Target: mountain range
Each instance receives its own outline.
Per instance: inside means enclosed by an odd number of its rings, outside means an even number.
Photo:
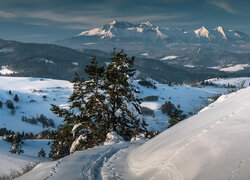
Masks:
[[[158,49],[163,50],[167,50],[174,47],[176,43],[182,45],[191,44],[195,46],[200,45],[225,49],[229,49],[233,51],[249,51],[250,37],[248,34],[239,31],[231,30],[226,29],[220,26],[209,30],[203,26],[199,29],[187,30],[179,28],[164,28],[154,25],[149,22],[145,22],[137,24],[132,23],[125,21],[114,21],[109,24],[106,24],[100,27],[96,28],[86,31],[84,31],[72,37],[67,38],[59,40],[55,43],[57,44],[80,49],[85,48],[98,49],[106,51],[110,51],[113,47],[121,48],[125,49],[134,54],[143,53],[143,49],[145,51],[154,52]]]
[[[129,56],[136,56],[135,67],[140,73],[140,77],[149,77],[160,82],[181,82],[186,81],[191,82],[195,80],[202,80],[213,77],[224,76],[248,76],[250,67],[250,43],[248,34],[231,30],[227,30],[220,26],[212,30],[208,30],[204,27],[189,31],[177,28],[162,28],[147,22],[136,24],[123,21],[113,21],[113,22],[91,30],[82,32],[72,37],[59,40],[53,44],[26,43],[4,40],[0,40],[0,72],[2,75],[9,71],[9,76],[26,76],[52,78],[70,80],[74,77],[75,72],[83,72],[84,67],[88,64],[92,56],[97,56],[97,60],[104,65],[108,62],[110,57],[109,52],[113,51],[114,47],[118,49],[124,49]]]

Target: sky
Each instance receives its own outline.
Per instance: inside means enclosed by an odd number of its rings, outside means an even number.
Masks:
[[[204,26],[208,28],[214,28],[220,25],[226,28],[241,31],[250,34],[250,0],[0,0],[0,39],[13,40],[27,42],[50,43],[60,39],[73,36],[85,30],[88,30],[111,22],[114,20],[122,20],[137,23],[149,21],[153,24],[163,27],[181,27],[187,29],[192,29]]]

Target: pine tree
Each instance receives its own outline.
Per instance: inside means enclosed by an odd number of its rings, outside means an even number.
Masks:
[[[23,149],[22,151],[22,146],[21,144],[23,143],[22,138],[23,138],[20,133],[15,133],[11,138],[12,145],[10,151],[10,152],[14,154],[18,153],[16,154],[24,153]]]
[[[146,131],[145,127],[146,125],[144,121],[140,117],[141,112],[140,101],[135,94],[139,92],[129,79],[134,75],[135,72],[132,68],[134,62],[134,58],[129,59],[123,51],[117,53],[113,51],[111,61],[106,70],[103,66],[98,66],[95,56],[91,59],[90,65],[86,66],[85,71],[89,79],[87,82],[77,74],[74,80],[73,92],[69,100],[70,105],[68,110],[59,108],[58,106],[52,105],[51,110],[60,117],[64,118],[64,122],[54,134],[53,140],[51,147],[50,157],[56,159],[74,152],[75,151],[90,148],[103,142],[104,142],[108,133],[114,131],[126,140],[130,140],[135,134]]]
[[[179,109],[176,109],[171,113],[169,123],[168,129],[169,128],[173,126],[178,123],[187,118],[187,117],[184,113],[183,115],[183,111]]]
[[[46,155],[46,153],[42,147],[41,149],[38,153],[38,157],[45,157]]]
[[[130,140],[135,134],[140,132],[144,132],[147,130],[145,129],[146,123],[140,118],[141,110],[140,103],[140,99],[137,98],[136,94],[139,93],[138,88],[133,85],[130,79],[134,76],[135,70],[131,68],[133,67],[135,58],[134,57],[130,58],[127,57],[127,54],[122,51],[117,53],[116,51],[112,52],[111,64],[110,62],[104,74],[104,88],[107,96],[108,106],[108,111],[107,113],[109,117],[109,131],[114,131],[121,136],[126,140]]]
[[[15,94],[14,99],[15,102],[18,102],[19,100],[19,98],[17,94]]]

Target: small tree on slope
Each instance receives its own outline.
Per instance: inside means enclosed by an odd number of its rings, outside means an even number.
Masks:
[[[89,148],[104,142],[108,133],[113,131],[122,136],[125,140],[129,140],[137,133],[146,131],[145,127],[146,125],[144,121],[140,117],[141,110],[139,99],[135,96],[138,91],[131,83],[130,77],[134,75],[132,68],[134,62],[134,58],[129,59],[125,53],[122,51],[118,53],[114,52],[112,54],[111,62],[105,70],[103,66],[99,67],[94,56],[92,59],[90,65],[86,66],[85,71],[90,80],[86,81],[77,75],[73,82],[74,84],[74,89],[73,93],[69,99],[70,105],[69,110],[59,108],[58,106],[52,105],[52,111],[60,117],[63,117],[65,124],[60,126],[60,127],[54,134],[54,140],[52,144],[52,150],[49,156],[57,159],[75,151]],[[67,153],[65,155],[65,149]]]

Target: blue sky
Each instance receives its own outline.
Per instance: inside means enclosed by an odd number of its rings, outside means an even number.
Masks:
[[[0,0],[0,38],[29,42],[52,42],[61,38],[68,37],[79,33],[85,30],[109,23],[114,20],[123,20],[136,23],[145,21],[149,21],[154,24],[164,27],[168,27],[197,28],[203,25],[208,28],[213,28],[219,25],[229,29],[238,30],[250,34],[250,0],[160,0]]]

